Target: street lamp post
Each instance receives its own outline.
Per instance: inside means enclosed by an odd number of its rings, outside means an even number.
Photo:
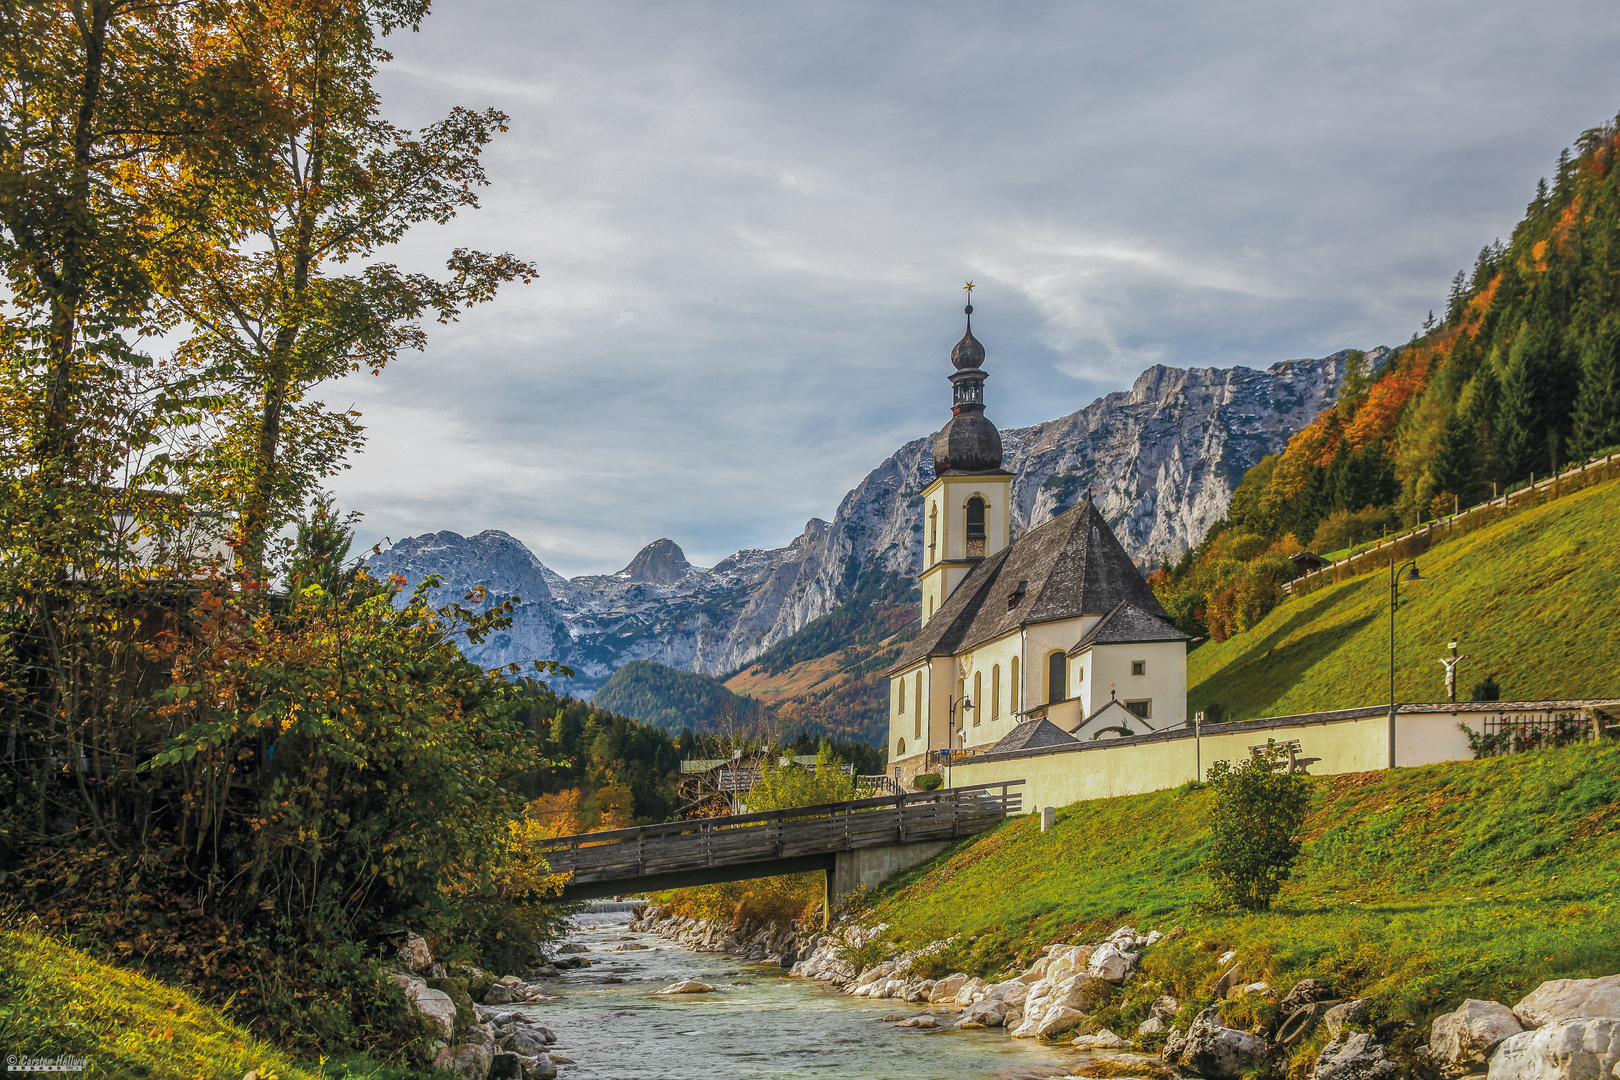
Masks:
[[[947,734],[946,762],[947,768],[947,774],[946,787],[952,787],[953,761],[953,755],[956,725],[956,715],[959,708],[963,713],[974,706],[969,697],[965,696],[959,699],[948,698],[948,708],[949,728]]]
[[[1398,604],[1398,589],[1400,584],[1414,583],[1425,580],[1420,573],[1415,558],[1397,567],[1392,546],[1390,568],[1390,598],[1389,671],[1390,701],[1387,725],[1388,767],[1393,770],[1397,764],[1396,734],[1397,716],[1397,706],[1395,684],[1395,615]],[[1404,576],[1397,578],[1399,571],[1411,568]]]

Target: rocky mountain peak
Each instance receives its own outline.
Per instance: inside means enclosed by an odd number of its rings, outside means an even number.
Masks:
[[[670,585],[680,582],[695,568],[687,560],[680,546],[668,538],[662,538],[647,545],[635,556],[627,567],[614,576],[626,577],[631,581]]]

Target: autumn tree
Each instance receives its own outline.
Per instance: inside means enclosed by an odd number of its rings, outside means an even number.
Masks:
[[[532,275],[533,266],[511,255],[455,249],[442,277],[408,272],[377,257],[419,223],[444,222],[478,203],[476,190],[487,183],[479,155],[507,118],[497,110],[454,109],[446,119],[415,132],[383,120],[373,78],[388,55],[380,40],[391,30],[417,27],[427,5],[409,0],[272,0],[229,8],[230,46],[246,59],[276,129],[231,164],[235,174],[253,181],[258,196],[214,217],[163,281],[166,312],[189,333],[179,350],[180,360],[222,389],[219,437],[208,453],[202,482],[237,518],[240,561],[250,576],[264,577],[267,544],[320,479],[334,471],[362,438],[358,418],[312,401],[310,391],[323,382],[362,370],[377,374],[403,349],[424,347],[424,318],[450,323],[463,309],[492,298],[501,283]]]

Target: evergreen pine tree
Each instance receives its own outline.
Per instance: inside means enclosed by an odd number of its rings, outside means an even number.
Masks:
[[[1448,297],[1446,322],[1455,323],[1461,318],[1466,302],[1466,286],[1467,276],[1465,270],[1459,269],[1452,282]]]
[[[1435,457],[1430,466],[1430,471],[1436,493],[1451,493],[1465,506],[1478,502],[1480,484],[1478,477],[1477,432],[1462,409],[1453,409],[1447,418]]]
[[[1620,443],[1620,317],[1610,316],[1586,342],[1581,353],[1579,390],[1576,399],[1572,448],[1575,455],[1583,458]]]
[[[1563,434],[1570,427],[1571,385],[1573,381],[1557,339],[1538,326],[1524,324],[1510,349],[1506,375],[1503,380],[1497,446],[1505,476],[1514,481],[1526,478],[1533,472],[1546,474],[1550,436]]]

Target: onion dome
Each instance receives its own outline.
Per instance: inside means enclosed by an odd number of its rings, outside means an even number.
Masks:
[[[971,319],[972,305],[968,304],[964,310],[968,317],[967,329],[962,339],[954,346],[951,356],[952,362],[957,370],[976,369],[981,367],[985,357],[984,347],[971,333]]]
[[[972,304],[968,304],[964,310],[968,318],[967,331],[952,351],[952,361],[956,370],[950,377],[953,387],[953,417],[937,437],[933,446],[933,461],[935,474],[1001,472],[1003,450],[999,431],[984,415],[983,385],[987,375],[981,368],[985,355],[984,347],[971,333]]]

